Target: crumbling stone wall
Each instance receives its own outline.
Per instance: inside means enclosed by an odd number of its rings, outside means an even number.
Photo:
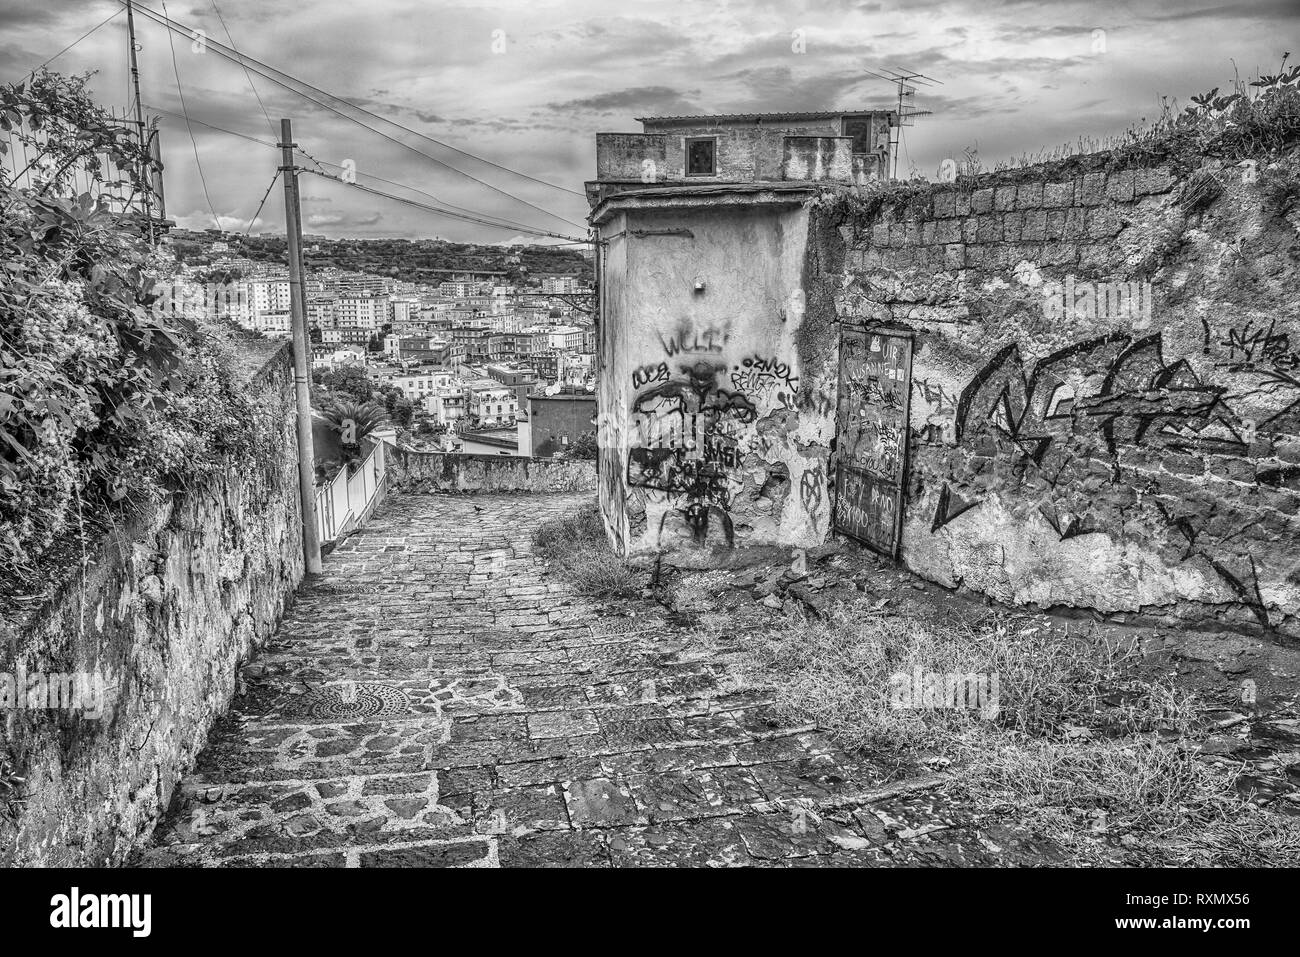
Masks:
[[[15,802],[0,803],[0,866],[99,866],[119,864],[146,841],[181,777],[192,767],[214,721],[225,712],[236,691],[236,667],[274,631],[303,574],[292,373],[287,348],[274,353],[249,382],[278,426],[274,453],[260,470],[233,470],[218,481],[180,493],[158,507],[129,518],[89,551],[84,571],[76,564],[40,607],[8,614],[0,624],[4,673],[99,675],[107,686],[103,711],[13,709],[0,714],[4,730],[0,744],[24,780]]]
[[[588,460],[533,459],[516,456],[500,456],[453,453],[434,453],[398,449],[389,451],[387,462],[389,487],[407,492],[423,493],[440,492],[561,492],[594,491],[597,485],[596,462]]]
[[[826,261],[809,281],[833,300],[837,317],[911,332],[915,338],[902,561],[921,574],[950,586],[964,585],[1008,602],[1189,615],[1300,635],[1300,278],[1297,260],[1300,213],[1292,200],[1300,168],[1295,154],[1279,162],[1235,165],[1157,155],[1102,153],[944,184],[820,202],[813,229],[836,230],[844,242],[842,261]]]

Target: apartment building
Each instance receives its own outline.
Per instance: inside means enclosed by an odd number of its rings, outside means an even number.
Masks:
[[[480,288],[480,283],[463,280],[441,282],[438,287],[439,295],[446,298],[461,299],[477,295]]]
[[[414,401],[422,400],[427,396],[453,389],[458,392],[464,392],[459,384],[454,370],[442,367],[431,367],[392,375],[387,378],[387,383],[401,390],[404,396]]]
[[[375,331],[388,322],[388,299],[372,296],[342,296],[337,301],[335,308],[336,325],[340,329]]]
[[[488,378],[469,381],[466,386],[468,417],[479,426],[502,426],[515,424],[518,408],[518,400],[515,390],[492,379]]]
[[[439,424],[454,430],[466,417],[467,396],[463,390],[453,388],[432,393],[424,397],[421,403],[423,410]]]
[[[356,344],[364,347],[368,342],[372,333],[366,329],[348,328],[322,328],[321,333],[321,341],[322,345],[341,346],[351,344]]]
[[[548,341],[548,347],[556,350],[575,353],[583,351],[586,333],[584,329],[576,326],[555,326],[546,330]]]
[[[346,274],[335,276],[326,280],[329,289],[342,297],[387,297],[392,291],[393,281],[382,277],[368,274]]]
[[[582,281],[576,276],[558,275],[543,277],[541,285],[542,292],[548,294],[570,294],[582,291],[583,287]]]
[[[395,328],[400,324],[406,324],[419,319],[421,307],[420,301],[414,298],[396,297],[391,297],[389,301],[389,320],[393,323]]]
[[[337,300],[334,296],[308,299],[305,308],[308,327],[316,327],[322,329],[334,328],[337,324],[335,313]]]

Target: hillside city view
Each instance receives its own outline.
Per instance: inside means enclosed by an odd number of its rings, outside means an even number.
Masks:
[[[1286,944],[1286,874],[1300,866],[1300,80],[1298,0],[789,0],[674,0],[618,6],[591,0],[310,0],[293,8],[265,0],[10,0],[0,8],[0,878],[11,939],[66,948],[152,939],[162,946],[366,947],[409,913],[452,914],[499,945],[576,910],[596,941],[628,892],[695,881],[765,905],[735,922],[744,944],[793,900],[875,917],[930,946],[1033,946],[1064,932],[1081,946],[1206,940],[1223,950]]]
[[[593,457],[596,435],[592,264],[579,253],[523,245],[497,250],[436,242],[339,241],[306,234],[304,288],[316,406],[323,413],[339,397],[382,403],[401,444],[420,449],[529,456],[554,453]],[[284,263],[284,238],[175,230],[166,243],[180,266],[169,294],[214,303],[218,315],[271,340],[291,337],[290,281]],[[530,397],[563,411],[553,435],[549,416],[540,435],[531,432]],[[337,470],[338,457],[318,454],[318,466]],[[469,267],[427,267],[422,262],[471,263]],[[369,270],[343,269],[336,262],[360,263]],[[330,432],[317,432],[328,444]]]

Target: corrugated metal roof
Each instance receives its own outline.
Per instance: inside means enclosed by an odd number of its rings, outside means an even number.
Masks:
[[[791,120],[808,120],[827,119],[848,116],[857,116],[895,112],[887,109],[868,110],[852,110],[815,111],[809,112],[784,112],[741,114],[660,116],[654,117],[635,117],[635,121],[643,123],[697,121],[732,122],[757,122]]]

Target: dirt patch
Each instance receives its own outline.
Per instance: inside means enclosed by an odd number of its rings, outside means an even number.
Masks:
[[[1009,609],[928,583],[851,544],[832,544],[785,563],[770,562],[737,570],[664,569],[656,595],[680,622],[693,621],[703,646],[727,664],[734,684],[766,690],[784,719],[810,721],[831,732],[848,753],[893,769],[902,779],[938,770],[946,777],[935,796],[951,823],[929,835],[927,843],[945,843],[941,832],[1000,827],[1023,837],[1015,863],[1117,865],[1282,865],[1300,855],[1300,730],[1296,702],[1300,650],[1234,633],[1183,631],[1133,625],[1089,612],[1054,614]],[[965,678],[997,675],[995,710],[981,711]],[[940,702],[964,695],[969,708],[925,705],[926,692]],[[895,707],[909,693],[922,707]]]

